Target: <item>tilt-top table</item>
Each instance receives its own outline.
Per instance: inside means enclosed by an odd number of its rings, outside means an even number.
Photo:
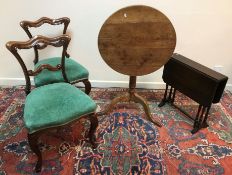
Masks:
[[[113,106],[119,102],[128,102],[132,101],[140,103],[143,107],[147,117],[150,121],[159,126],[161,126],[160,122],[152,120],[150,109],[145,99],[140,96],[135,92],[136,82],[136,76],[142,76],[154,72],[163,66],[170,58],[175,48],[176,42],[176,36],[174,28],[168,18],[161,12],[151,7],[138,5],[139,6],[130,6],[119,10],[112,15],[106,20],[101,29],[98,38],[98,45],[100,53],[104,61],[114,70],[118,72],[130,76],[129,85],[129,91],[127,95],[117,97],[111,101],[111,102],[104,112],[107,113],[113,109]]]

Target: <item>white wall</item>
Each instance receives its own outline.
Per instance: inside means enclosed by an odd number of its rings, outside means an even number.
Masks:
[[[142,4],[151,6],[158,9],[168,16],[172,22],[176,30],[177,36],[177,43],[175,52],[180,53],[202,64],[211,68],[216,65],[223,65],[222,73],[229,77],[228,85],[232,88],[232,0],[226,0],[170,0],[37,0],[22,0],[18,1],[14,0],[1,0],[0,5],[0,19],[1,23],[0,36],[0,85],[5,84],[13,84],[22,83],[23,74],[17,61],[5,47],[5,43],[10,40],[25,40],[27,37],[23,30],[20,28],[19,23],[22,19],[29,20],[35,20],[43,16],[54,18],[66,16],[71,19],[68,33],[73,37],[69,49],[70,55],[87,68],[90,72],[90,80],[97,86],[127,86],[128,77],[120,74],[114,71],[107,66],[102,59],[99,53],[97,45],[97,40],[99,31],[102,25],[109,15],[121,8],[130,5]],[[158,88],[160,83],[162,83],[162,68],[157,72],[138,78],[138,85],[145,87]],[[28,57],[33,54],[29,54]]]

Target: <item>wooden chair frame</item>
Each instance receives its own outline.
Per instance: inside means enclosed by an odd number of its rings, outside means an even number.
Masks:
[[[71,39],[68,35],[62,35],[58,37],[53,38],[49,38],[39,35],[38,35],[25,42],[13,41],[8,42],[6,45],[7,49],[15,56],[21,66],[22,69],[25,77],[26,83],[26,85],[25,90],[26,94],[30,94],[31,88],[30,76],[34,76],[41,72],[42,70],[47,69],[51,71],[56,71],[61,69],[62,70],[62,74],[66,83],[68,80],[65,71],[65,56],[68,45]],[[52,66],[47,64],[44,64],[38,67],[35,71],[31,70],[28,70],[22,58],[18,52],[18,49],[29,49],[33,47],[37,49],[38,50],[43,49],[49,45],[56,47],[60,47],[63,46],[62,56],[61,60],[61,64],[59,64],[55,67]]]
[[[50,127],[50,128],[35,132],[36,133],[28,133],[28,142],[31,149],[37,156],[37,162],[35,168],[36,173],[41,172],[42,166],[42,154],[39,148],[38,144],[38,140],[40,136],[44,133],[48,132],[50,130],[59,129],[65,126],[57,126],[55,127]],[[96,138],[95,140],[94,134],[98,125],[98,121],[97,117],[95,113],[91,113],[91,114],[83,116],[84,117],[88,118],[90,121],[90,128],[88,133],[89,141],[92,146],[92,147],[94,150],[97,146],[96,142],[95,144]],[[68,123],[67,125],[70,125],[80,119],[79,117],[78,119],[73,121],[73,122]]]
[[[64,17],[56,19],[52,19],[47,17],[43,17],[35,21],[25,21],[25,20],[20,22],[20,25],[26,33],[30,39],[33,37],[29,29],[33,27],[34,28],[36,28],[42,26],[43,24],[58,25],[64,24],[63,33],[64,34],[66,34],[67,29],[70,22],[70,20],[68,17]],[[91,84],[87,77],[86,79],[77,80],[69,83],[73,84],[81,82],[84,84],[85,88],[85,93],[88,94],[90,93],[91,89]],[[38,50],[35,46],[34,48],[35,58],[33,62],[34,62],[35,65],[38,62],[39,58]],[[70,56],[67,52],[67,49],[65,55],[68,59]]]
[[[62,35],[58,37],[53,38],[49,38],[42,36],[39,35],[34,37],[28,41],[25,42],[11,41],[6,44],[7,49],[15,56],[21,66],[22,70],[23,70],[26,82],[26,84],[25,91],[27,96],[31,91],[31,87],[30,76],[33,76],[39,74],[42,70],[47,69],[52,71],[56,71],[61,69],[66,82],[67,82],[67,80],[65,72],[65,57],[67,48],[69,43],[71,39],[68,35]],[[30,49],[34,47],[34,48],[39,49],[43,49],[48,46],[49,45],[56,47],[63,47],[61,63],[56,66],[55,67],[47,64],[39,66],[35,71],[29,70],[28,70],[23,60],[18,52],[18,49]],[[96,148],[94,133],[98,125],[98,121],[95,112],[79,117],[78,119],[68,123],[66,123],[62,126],[52,126],[49,128],[40,130],[33,133],[28,133],[28,139],[29,145],[32,151],[36,154],[38,158],[35,169],[36,172],[40,172],[42,167],[42,155],[40,149],[39,151],[38,143],[38,139],[40,135],[48,130],[53,129],[59,129],[59,128],[72,123],[78,120],[83,117],[87,117],[90,121],[91,125],[90,124],[90,129],[88,134],[89,140],[94,149],[95,148]]]

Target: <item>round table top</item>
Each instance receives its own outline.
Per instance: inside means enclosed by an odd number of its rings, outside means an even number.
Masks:
[[[165,64],[170,58],[174,51],[176,43],[176,34],[173,26],[169,20],[164,14],[157,10],[151,7],[138,5],[139,6],[130,6],[119,10],[113,14],[106,20],[101,29],[98,38],[98,45],[100,53],[103,59],[111,68],[120,73],[131,76],[139,76],[148,74],[153,72],[157,70]]]

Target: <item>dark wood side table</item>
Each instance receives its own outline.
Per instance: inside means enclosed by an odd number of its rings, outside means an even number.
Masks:
[[[98,38],[98,45],[100,53],[104,61],[114,70],[118,72],[130,76],[129,87],[129,93],[125,96],[119,96],[112,100],[112,101],[105,111],[106,114],[113,109],[113,106],[119,102],[128,102],[133,101],[142,104],[148,119],[160,127],[161,123],[152,120],[151,113],[146,100],[140,96],[135,92],[136,82],[136,76],[142,76],[154,72],[164,65],[169,59],[173,53],[176,43],[176,36],[174,28],[168,18],[161,12],[151,7],[138,5],[139,6],[130,6],[119,10],[113,14],[106,20],[101,29]]]
[[[168,102],[181,111],[187,116],[193,120],[194,120],[194,124],[192,132],[193,134],[200,130],[198,129],[204,128],[208,126],[207,121],[208,114],[212,103],[218,103],[222,95],[226,84],[228,79],[228,77],[224,75],[206,67],[198,63],[179,54],[173,54],[170,60],[165,64],[163,72],[163,79],[166,84],[166,88],[162,102],[159,105],[159,107],[163,106],[167,102]],[[189,97],[198,103],[199,103],[199,106],[197,114],[195,118],[191,116],[182,109],[178,107],[174,104],[175,94],[176,90],[177,90]],[[168,90],[168,86],[172,86],[169,91],[169,95],[167,97]]]

